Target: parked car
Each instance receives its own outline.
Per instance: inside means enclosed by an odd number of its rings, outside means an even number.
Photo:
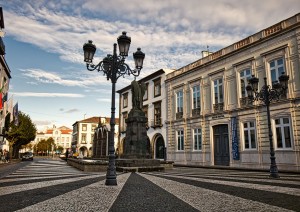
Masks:
[[[33,160],[33,153],[31,152],[25,152],[23,156],[22,157],[22,161],[27,160]]]

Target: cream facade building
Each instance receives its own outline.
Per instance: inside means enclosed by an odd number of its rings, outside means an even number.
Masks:
[[[159,159],[165,159],[165,149],[167,144],[166,139],[166,107],[166,97],[165,84],[166,74],[170,73],[175,70],[167,69],[160,69],[152,74],[143,78],[138,81],[139,83],[144,82],[146,86],[146,90],[145,94],[143,98],[143,110],[145,114],[148,119],[147,128],[147,135],[150,142],[150,147],[152,158]],[[126,134],[126,124],[125,120],[127,119],[129,113],[132,108],[132,97],[131,86],[128,86],[118,91],[119,95],[119,106],[120,128],[120,137],[119,142],[117,147],[121,155],[123,151],[123,145],[125,140]]]
[[[74,152],[75,154],[75,152],[84,157],[92,157],[92,150],[94,138],[95,131],[98,126],[99,123],[106,125],[108,130],[110,130],[110,118],[104,117],[91,117],[86,119],[78,121],[73,124],[72,146],[73,153]],[[115,132],[115,144],[117,144],[118,138],[119,121],[117,117],[116,119]],[[106,146],[108,147],[108,143]]]
[[[284,71],[289,76],[287,96],[272,102],[270,106],[274,148],[277,165],[279,170],[287,170],[300,171],[300,65],[300,13],[229,46],[183,67],[167,75],[165,83],[166,89],[166,103],[167,123],[166,127],[167,153],[167,159],[172,160],[177,164],[212,166],[226,166],[235,167],[269,169],[270,165],[270,148],[266,108],[259,100],[252,103],[248,100],[246,89],[249,78],[253,75],[259,78],[259,90],[264,84],[264,80],[266,76],[268,85],[272,85]]]
[[[44,132],[38,132],[37,131],[35,140],[33,141],[33,145],[37,144],[38,143],[42,140],[47,140],[47,139],[52,137],[56,146],[60,146],[64,148],[63,149],[62,153],[66,152],[67,149],[71,148],[72,134],[72,129],[69,128],[64,126],[58,127],[58,128],[54,125],[53,124],[53,128],[47,129],[46,128]]]

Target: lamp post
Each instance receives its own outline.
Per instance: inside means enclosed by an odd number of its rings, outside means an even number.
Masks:
[[[263,102],[266,107],[267,113],[268,129],[269,133],[270,153],[270,158],[271,162],[270,167],[270,177],[275,178],[279,178],[278,169],[276,164],[276,160],[275,155],[273,144],[273,136],[271,127],[270,108],[269,110],[270,103],[274,100],[279,100],[279,99],[282,95],[286,95],[287,87],[288,89],[288,84],[289,76],[284,73],[282,73],[282,74],[279,78],[280,83],[277,81],[273,83],[272,87],[269,85],[267,85],[267,79],[265,76],[264,80],[264,84],[260,91],[258,91],[258,85],[259,79],[252,75],[252,78],[249,79],[249,83],[246,88],[249,99],[253,102],[255,101],[259,101]]]
[[[119,77],[127,75],[139,76],[141,70],[143,66],[143,62],[145,55],[139,47],[133,55],[135,63],[135,69],[133,70],[125,63],[125,59],[128,55],[128,53],[131,41],[131,38],[126,35],[126,32],[122,32],[122,34],[117,39],[119,50],[119,55],[117,55],[117,44],[114,42],[113,49],[113,55],[108,54],[105,58],[96,65],[93,64],[93,57],[96,50],[96,46],[92,42],[90,39],[87,43],[83,45],[84,56],[84,60],[87,66],[87,70],[92,71],[97,70],[98,72],[102,72],[107,76],[107,80],[111,80],[112,86],[111,108],[110,133],[110,138],[108,148],[109,158],[109,162],[107,170],[106,179],[106,185],[117,185],[116,175],[114,142],[115,124],[115,94],[116,90],[115,85]]]

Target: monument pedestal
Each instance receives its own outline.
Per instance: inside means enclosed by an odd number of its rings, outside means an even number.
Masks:
[[[150,153],[150,143],[148,140],[147,135],[146,124],[148,119],[145,116],[144,112],[140,110],[136,109],[132,109],[129,114],[127,119],[125,121],[127,125],[126,130],[126,136],[124,144],[124,150],[122,155],[121,158],[131,159],[146,158],[151,158]]]
[[[152,159],[116,159],[116,169],[117,171],[128,172],[138,172],[157,171],[162,171],[166,168],[165,167],[160,165],[160,160]]]

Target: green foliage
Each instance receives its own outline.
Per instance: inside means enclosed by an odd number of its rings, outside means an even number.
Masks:
[[[13,150],[13,158],[17,157],[18,152],[22,145],[26,145],[28,144],[35,139],[37,130],[30,117],[24,113],[20,112],[19,111],[18,117],[19,121],[19,125],[15,126],[13,122],[9,124],[9,131],[6,131],[7,135],[7,139],[9,142],[10,146],[12,146]]]
[[[63,152],[64,148],[63,147],[59,145],[57,148],[57,152],[58,150],[61,154]]]
[[[44,152],[48,152],[54,150],[56,150],[56,146],[53,138],[51,137],[46,140],[44,139],[39,142],[36,146],[36,150],[40,152],[40,151]],[[53,150],[52,148],[53,146]]]

